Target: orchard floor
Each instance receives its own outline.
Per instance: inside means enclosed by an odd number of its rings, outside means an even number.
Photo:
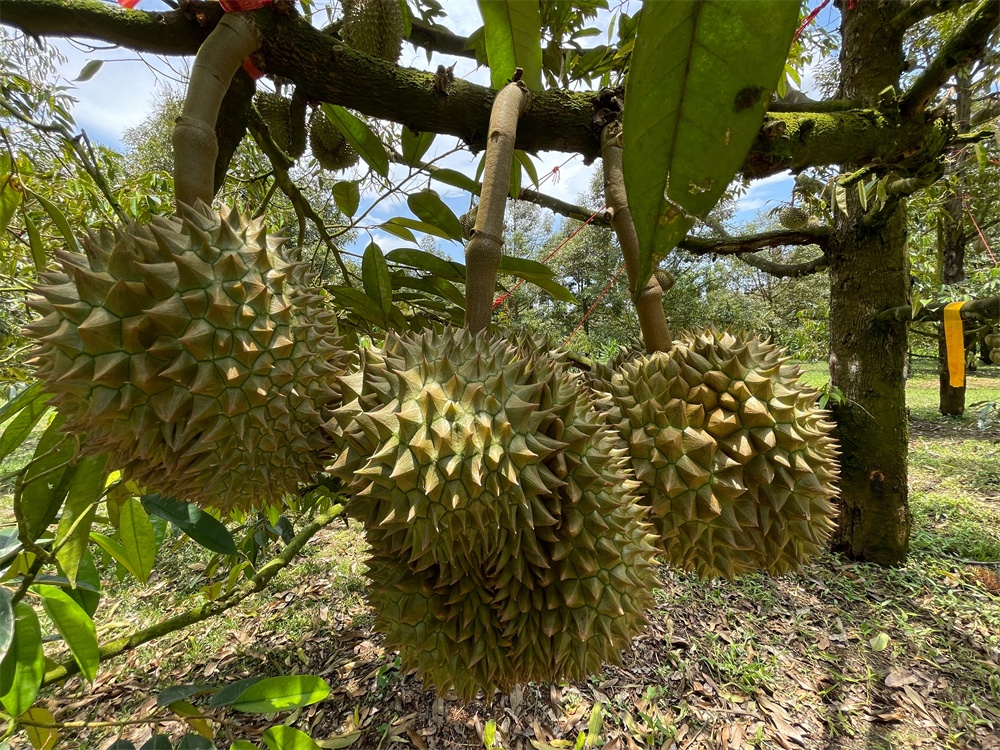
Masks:
[[[328,700],[295,713],[265,718],[216,711],[219,748],[236,738],[259,742],[264,727],[280,721],[305,730],[325,748],[484,748],[483,731],[493,721],[497,748],[734,749],[743,747],[866,750],[914,748],[1000,749],[1000,430],[978,431],[972,419],[948,420],[932,415],[937,381],[918,371],[910,381],[913,552],[906,567],[888,570],[825,556],[797,574],[774,579],[755,574],[732,582],[705,582],[665,569],[648,630],[635,639],[621,667],[610,666],[583,682],[526,685],[510,694],[466,703],[425,690],[414,677],[401,674],[396,656],[383,650],[364,599],[364,540],[357,528],[340,523],[321,533],[307,551],[266,590],[220,618],[156,642],[104,665],[93,688],[76,679],[44,695],[42,704],[63,722],[177,717],[167,708],[157,708],[156,694],[170,685],[204,682],[224,684],[253,675],[317,674],[334,687]],[[204,584],[205,563],[190,546],[166,546],[149,586],[111,586],[100,609],[99,634],[103,642],[159,619],[192,601]],[[104,748],[116,737],[130,738],[137,747],[151,734],[147,724],[66,732],[59,747]],[[969,402],[1000,399],[1000,368],[986,368],[970,379]],[[166,722],[159,731],[180,733],[181,724]]]

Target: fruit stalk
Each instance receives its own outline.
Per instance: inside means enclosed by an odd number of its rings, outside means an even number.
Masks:
[[[502,254],[504,217],[518,121],[528,101],[528,91],[522,82],[513,81],[497,94],[492,109],[486,152],[483,186],[474,229],[465,251],[467,272],[466,289],[466,327],[474,333],[489,327],[498,269]]]
[[[622,168],[622,145],[620,124],[614,122],[603,129],[601,141],[605,192],[607,209],[611,216],[611,223],[620,243],[644,342],[648,353],[671,350],[672,341],[662,305],[663,292],[655,276],[648,279],[640,294],[635,295],[638,280],[639,258],[639,243],[628,205]]]
[[[260,46],[260,37],[255,28],[240,14],[226,14],[201,46],[196,57],[181,116],[177,120],[173,135],[175,194],[178,212],[182,205],[192,206],[199,199],[210,205],[214,192],[214,170],[218,154],[218,145],[215,127],[221,103],[232,79],[244,59]]]

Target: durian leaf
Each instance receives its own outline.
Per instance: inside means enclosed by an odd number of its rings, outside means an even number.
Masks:
[[[216,746],[213,742],[204,736],[189,733],[181,737],[176,747],[176,750],[215,750]],[[201,725],[209,726],[205,720],[201,719],[192,719],[188,723],[193,723],[197,722]]]
[[[54,520],[66,496],[76,468],[69,465],[75,451],[75,443],[60,431],[66,418],[57,414],[39,440],[32,461],[26,466],[20,487],[15,489],[14,501],[23,519],[26,531],[32,541],[36,540]]]
[[[461,291],[450,282],[436,276],[422,277],[412,277],[401,272],[393,275],[393,289],[406,288],[418,290],[425,293],[441,297],[464,308],[465,300]]]
[[[230,746],[229,750],[259,750],[257,746],[247,741],[243,740],[235,740]]]
[[[403,35],[404,39],[409,39],[412,28],[412,20],[409,8],[406,0],[398,0],[402,15],[403,21]]]
[[[91,540],[97,544],[109,555],[135,578],[140,579],[140,572],[134,568],[133,561],[129,558],[121,544],[108,536],[92,530],[90,536]]]
[[[332,189],[333,196],[338,209],[348,217],[353,217],[356,213],[360,204],[360,191],[358,181],[340,181],[335,183]]]
[[[522,81],[530,88],[537,91],[541,89],[542,52],[541,39],[541,24],[538,0],[477,0],[484,23],[487,54],[493,88],[499,90],[513,77],[516,68],[520,67],[523,71]]]
[[[425,233],[444,239],[449,240],[453,239],[448,233],[434,225],[422,221],[418,221],[407,217],[394,217],[383,224],[382,227],[388,229],[389,224],[394,226]]]
[[[39,230],[37,226],[30,217],[25,214],[24,219],[33,261],[37,272],[43,272],[46,267],[46,257]]]
[[[77,241],[74,233],[67,219],[60,209],[40,194],[25,190],[25,192],[37,199],[42,206],[66,241],[70,250],[79,253],[83,253]]]
[[[0,176],[0,233],[5,232],[8,224],[21,202],[23,195],[19,182],[15,174],[5,174]]]
[[[100,658],[94,622],[80,606],[59,587],[47,585],[35,585],[30,589],[40,596],[44,610],[56,628],[62,636],[85,678],[92,682],[95,677]]]
[[[390,220],[380,225],[380,228],[400,238],[410,242],[416,242],[416,236],[407,228],[394,223]]]
[[[526,171],[536,189],[539,185],[539,180],[536,168],[530,157],[526,152],[519,150],[515,150],[514,155],[517,160]]]
[[[339,130],[367,164],[375,171],[383,177],[388,177],[389,169],[388,155],[382,142],[366,123],[349,111],[340,106],[323,103],[322,108],[328,120]]]
[[[465,266],[460,263],[442,258],[422,250],[406,248],[397,248],[386,254],[387,260],[403,265],[428,272],[439,278],[465,284]]]
[[[8,566],[9,561],[24,547],[19,538],[17,528],[0,529],[0,563],[1,569],[5,570]]]
[[[430,173],[431,178],[437,181],[465,190],[479,196],[481,190],[481,185],[478,181],[467,176],[455,170],[445,168],[441,168]]]
[[[702,0],[698,2],[644,2],[626,88],[626,102],[623,126],[623,168],[628,198],[640,245],[638,289],[642,289],[657,264],[685,235],[697,216],[704,216],[718,201],[744,160],[763,119],[768,100],[779,79],[798,20],[799,4],[782,0],[735,2],[728,0]]]
[[[247,713],[269,713],[294,709],[320,702],[328,696],[331,690],[329,684],[320,677],[308,675],[295,675],[266,678],[246,688],[231,705],[233,709]]]
[[[160,734],[155,734],[141,746],[140,750],[173,750],[172,744],[168,736]]]
[[[55,723],[55,717],[50,711],[38,706],[27,709],[23,717],[24,721],[31,724],[25,724],[24,728],[30,744],[34,750],[53,750],[59,739],[59,732],[57,728],[45,725]]]
[[[365,249],[362,260],[362,280],[365,293],[378,304],[383,314],[390,315],[393,309],[392,296],[392,283],[388,267],[380,247],[372,241]]]
[[[73,478],[69,486],[66,502],[57,528],[54,545],[57,549],[56,558],[67,579],[75,587],[79,568],[88,544],[91,524],[104,489],[106,477],[105,467],[107,456],[103,454],[84,458],[79,461]]]
[[[195,505],[157,494],[148,494],[141,498],[143,508],[150,514],[168,521],[201,546],[213,552],[226,555],[237,555],[238,551],[234,539],[226,527],[218,520]]]
[[[434,226],[443,231],[449,239],[461,241],[463,237],[461,225],[458,218],[437,194],[429,190],[425,190],[411,195],[407,199],[408,208],[423,222]]]
[[[16,394],[14,398],[5,403],[0,409],[0,424],[6,421],[26,407],[32,402],[39,397],[45,395],[44,387],[41,381],[36,381],[35,383]]]
[[[4,587],[0,587],[0,662],[5,657],[12,643],[13,639],[15,624],[15,620],[14,611],[11,602],[11,595],[9,590]]]
[[[403,126],[401,142],[403,159],[405,163],[411,166],[417,166],[422,158],[434,141],[436,134],[432,132],[416,132],[412,130],[407,126]]]
[[[554,271],[549,267],[544,264],[537,261],[505,255],[501,259],[499,270],[500,273],[507,273],[523,277],[527,276],[542,277],[554,277]]]
[[[251,677],[235,681],[221,688],[213,698],[209,705],[210,708],[217,708],[229,706],[250,686],[264,679],[260,677]]]
[[[530,275],[518,275],[527,282],[535,285],[547,292],[555,299],[569,303],[576,303],[578,300],[568,288],[553,281],[551,277],[546,277]]]
[[[0,666],[0,700],[9,715],[16,716],[20,715],[30,708],[37,695],[44,672],[45,660],[43,652],[39,619],[33,608],[23,600],[14,607],[15,622],[13,640]]]
[[[75,587],[64,588],[67,592],[81,607],[89,616],[93,617],[100,602],[102,590],[100,576],[91,551],[88,546],[84,551],[80,559],[76,576]]]
[[[320,746],[308,735],[301,731],[287,726],[278,725],[268,728],[264,733],[263,738],[268,750],[321,750]]]
[[[157,694],[156,701],[157,706],[162,707],[166,707],[173,703],[187,699],[214,690],[214,685],[207,683],[194,683],[196,684],[176,685],[165,688]]]
[[[509,197],[514,200],[519,199],[521,191],[521,185],[522,167],[520,162],[516,159],[512,161],[510,172]]]
[[[37,389],[33,386],[20,394],[12,401],[6,405],[10,410],[0,415],[0,421],[17,414],[5,429],[0,439],[0,462],[24,443],[48,409],[48,401],[51,395],[40,390],[40,383]]]
[[[380,306],[370,297],[362,291],[344,286],[330,286],[328,290],[342,307],[380,327],[387,328],[386,318]]]
[[[104,63],[104,60],[95,59],[87,62],[74,82],[78,83],[90,80],[100,70]]]
[[[132,571],[140,582],[146,583],[153,568],[158,547],[156,541],[154,528],[140,500],[133,497],[127,499],[120,507],[118,529],[122,550],[132,564]]]

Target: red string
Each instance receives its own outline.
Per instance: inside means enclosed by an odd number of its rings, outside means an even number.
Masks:
[[[541,187],[548,179],[554,176],[558,179],[560,169],[574,159],[575,155],[569,157],[560,165],[554,166],[552,170],[542,177],[539,181],[537,187]],[[518,197],[519,201],[524,192],[529,188],[525,187],[520,190]]]
[[[623,263],[618,270],[614,277],[610,280],[601,293],[587,312],[561,346],[566,347],[579,329],[581,328],[599,304],[601,300],[620,276],[626,265]]]
[[[797,41],[802,33],[815,19],[821,10],[829,4],[830,0],[823,0],[823,2],[805,17],[797,29],[793,38],[793,44]]]
[[[586,226],[605,210],[607,206],[602,206],[602,208],[595,212],[558,246],[543,259],[541,263],[545,263],[549,260],[581,231]],[[515,286],[495,300],[492,306],[492,310],[495,310],[525,282],[522,278]]]
[[[967,204],[966,205],[963,200],[963,204],[982,242],[995,266],[998,266],[997,261],[984,234],[975,219]]]

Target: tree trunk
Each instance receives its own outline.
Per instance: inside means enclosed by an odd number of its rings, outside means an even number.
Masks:
[[[962,168],[966,160],[966,151],[962,150],[955,155],[950,170],[958,180],[945,182],[946,196],[944,206],[946,215],[939,224],[940,280],[943,285],[955,284],[965,280],[964,266],[966,245],[965,234],[963,189],[961,179]],[[964,385],[960,387],[951,387],[943,323],[939,328],[939,351],[938,358],[939,380],[939,412],[944,415],[960,415],[964,413],[966,389]],[[956,126],[959,132],[968,132],[971,113],[971,82],[966,72],[957,74]]]
[[[882,309],[909,304],[909,267],[907,254],[906,211],[902,202],[881,225],[866,228],[863,223],[865,213],[854,190],[847,190],[848,213],[838,212],[830,247],[830,369],[832,382],[843,391],[846,402],[833,408],[841,447],[841,519],[832,546],[851,558],[886,565],[903,564],[908,551],[910,519],[907,488],[907,419],[905,407],[905,382],[908,324],[902,320],[876,324],[875,315]],[[841,93],[872,103],[887,86],[898,87],[903,66],[902,37],[886,31],[896,7],[893,3],[857,2],[842,4]],[[856,165],[845,165],[845,171],[852,171]]]

